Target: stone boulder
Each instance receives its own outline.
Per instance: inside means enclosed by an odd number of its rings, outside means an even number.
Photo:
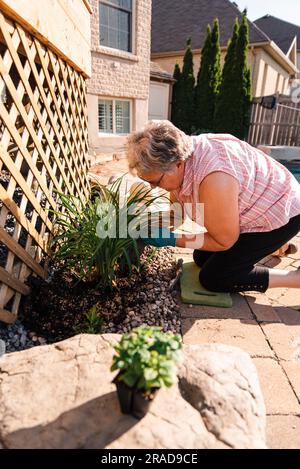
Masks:
[[[141,421],[120,412],[115,385],[111,382],[116,373],[109,372],[114,351],[112,346],[118,342],[120,336],[111,334],[101,335],[89,335],[85,334],[51,345],[37,347],[24,351],[5,355],[0,358],[0,448],[119,448],[173,449],[230,448],[265,448],[265,409],[255,368],[249,356],[239,349],[223,345],[184,346],[185,360],[179,371],[179,383],[168,390],[160,390],[148,414]]]
[[[193,407],[199,411],[208,431],[214,434],[217,440],[232,448],[259,448],[265,440],[265,427],[266,423],[264,403],[259,383],[256,369],[249,355],[245,352],[238,348],[220,344],[204,344],[184,346],[185,360],[179,371],[179,386],[182,395]]]

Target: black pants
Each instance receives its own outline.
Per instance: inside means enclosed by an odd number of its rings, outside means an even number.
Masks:
[[[198,250],[194,250],[193,256],[196,264],[201,267],[199,278],[202,285],[210,291],[226,292],[255,291],[265,292],[269,284],[269,269],[262,266],[255,266],[255,264],[278,249],[296,235],[300,229],[300,214],[289,220],[287,224],[277,229],[267,232],[241,233],[236,243],[229,250],[216,252]]]

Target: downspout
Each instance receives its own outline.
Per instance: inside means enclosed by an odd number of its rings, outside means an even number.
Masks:
[[[168,115],[168,120],[171,121],[172,108],[173,100],[173,89],[175,81],[173,81],[173,82],[169,84],[169,98]]]

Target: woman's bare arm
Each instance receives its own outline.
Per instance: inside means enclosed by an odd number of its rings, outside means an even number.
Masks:
[[[176,245],[180,247],[191,247],[211,251],[220,251],[229,249],[237,240],[240,234],[238,202],[239,190],[239,183],[234,177],[226,173],[220,172],[213,172],[204,178],[199,188],[199,202],[204,203],[204,223],[207,233],[197,235],[191,245],[191,236],[182,236],[177,239]]]

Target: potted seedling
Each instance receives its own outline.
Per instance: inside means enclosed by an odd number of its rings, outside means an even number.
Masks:
[[[177,380],[177,365],[182,359],[182,346],[181,337],[175,334],[162,332],[160,327],[141,326],[123,335],[120,342],[115,347],[116,354],[114,356],[111,371],[119,370],[119,372],[113,381],[116,385],[121,409],[123,413],[134,415],[138,419],[142,418],[148,411],[151,403],[156,395],[158,390],[163,387],[171,387]]]

